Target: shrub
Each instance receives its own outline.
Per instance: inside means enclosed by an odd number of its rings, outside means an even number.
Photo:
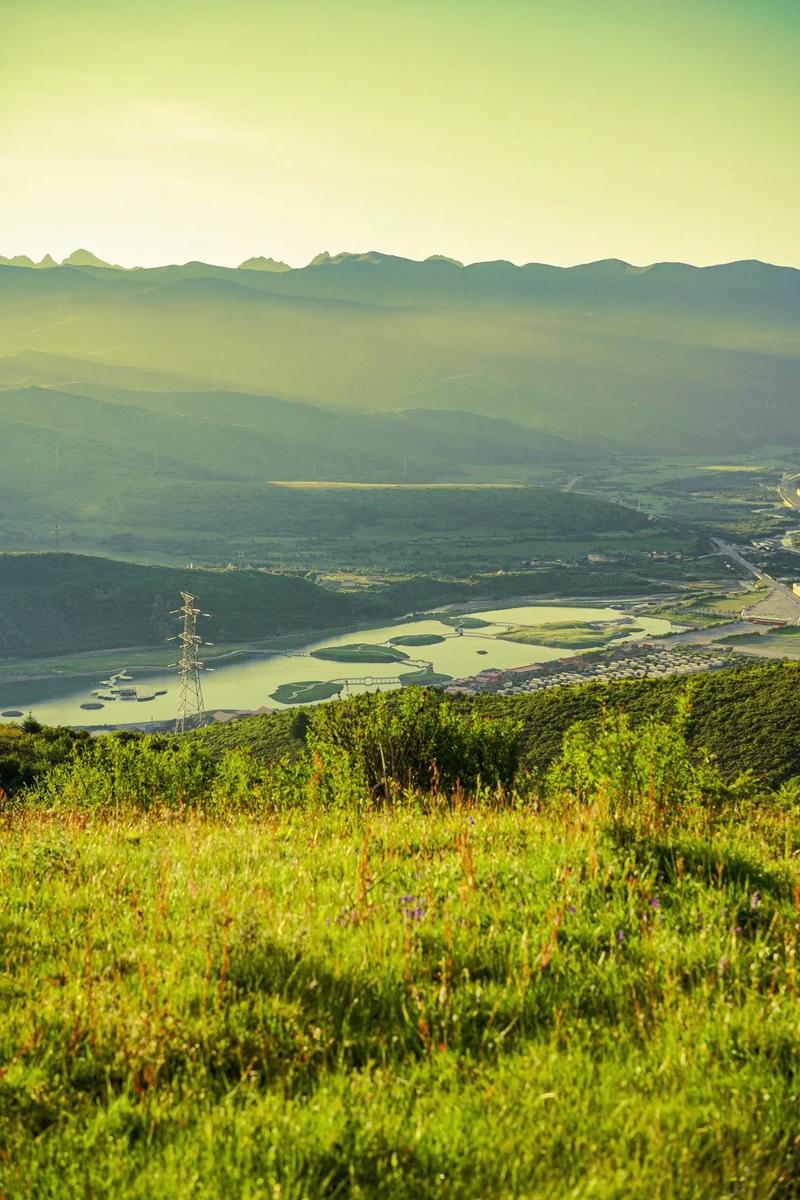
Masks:
[[[734,798],[744,784],[753,785],[749,775],[727,786],[709,755],[695,753],[687,741],[686,730],[690,707],[688,696],[679,697],[673,719],[667,722],[649,718],[634,726],[624,710],[605,714],[598,729],[582,722],[571,727],[565,735],[561,758],[551,767],[546,780],[546,793],[553,798],[567,793],[580,802],[598,801],[607,806],[610,827],[617,838],[626,838],[637,831],[653,833],[674,826],[689,806],[718,804],[723,798]]]
[[[92,744],[89,734],[83,731],[74,731],[60,727],[42,727],[35,721],[35,730],[26,723],[22,725],[0,725],[0,794],[10,797],[30,786],[58,763],[71,759],[78,749],[83,754]]]
[[[140,808],[202,806],[209,793],[215,773],[215,764],[207,747],[189,740],[170,743],[159,737],[124,738],[113,736],[98,739],[89,755],[82,756],[56,767],[38,786],[38,799],[51,807],[110,811],[129,806]]]
[[[513,784],[518,762],[519,724],[506,720],[487,720],[458,710],[448,699],[428,689],[408,688],[396,693],[358,696],[318,708],[312,717],[307,739],[317,768],[340,778],[346,774],[351,788],[362,788],[373,797],[382,795],[389,799],[403,788],[437,792],[461,787],[472,792],[482,786],[509,789]]]

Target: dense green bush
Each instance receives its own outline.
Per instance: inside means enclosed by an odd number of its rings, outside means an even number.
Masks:
[[[533,772],[544,773],[561,753],[565,732],[578,720],[598,729],[604,713],[624,709],[635,726],[651,718],[670,721],[679,697],[688,692],[692,703],[685,722],[686,739],[696,751],[707,750],[715,757],[727,779],[749,770],[760,783],[774,788],[800,773],[800,706],[796,701],[800,679],[800,663],[782,662],[698,673],[690,678],[639,679],[558,687],[524,696],[485,695],[461,701],[466,710],[523,722],[522,763]]]
[[[460,786],[471,792],[480,786],[509,789],[513,784],[518,762],[519,725],[506,719],[483,719],[474,713],[461,711],[437,691],[411,687],[396,693],[358,696],[314,710],[307,739],[316,763],[328,771],[345,763],[354,779],[372,796],[393,797],[399,789],[448,790]]]
[[[76,751],[85,752],[89,747],[91,740],[87,732],[77,732],[63,727],[42,727],[35,721],[32,726],[24,721],[21,725],[0,725],[0,794],[9,797],[29,786],[59,763],[71,759]]]

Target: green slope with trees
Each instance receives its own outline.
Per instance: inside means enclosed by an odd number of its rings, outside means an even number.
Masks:
[[[457,700],[457,705],[466,712],[474,712],[489,719],[510,719],[521,724],[521,755],[526,769],[540,776],[560,755],[565,733],[576,722],[598,723],[605,712],[625,711],[635,725],[649,718],[670,719],[680,696],[688,695],[691,703],[685,732],[692,746],[712,752],[726,778],[751,770],[758,784],[777,786],[793,776],[800,776],[800,710],[795,701],[800,682],[800,663],[772,663],[698,674],[688,679],[637,680],[560,687],[527,696],[505,697],[488,695]],[[309,716],[300,711],[247,718],[221,726],[212,726],[195,735],[217,750],[241,745],[261,757],[271,759],[302,754]]]

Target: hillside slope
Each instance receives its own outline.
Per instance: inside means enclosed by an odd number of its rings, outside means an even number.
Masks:
[[[777,786],[793,776],[800,776],[800,710],[795,702],[800,681],[800,663],[773,663],[751,667],[698,674],[690,678],[624,681],[555,688],[526,697],[484,696],[459,700],[459,707],[491,717],[509,717],[521,722],[524,765],[536,773],[544,772],[560,753],[565,732],[577,721],[599,721],[605,711],[625,710],[635,722],[651,716],[671,720],[678,697],[689,691],[692,703],[687,732],[691,745],[711,751],[728,779],[749,770],[760,784]],[[241,746],[266,759],[297,755],[301,751],[307,721],[300,709],[244,719],[226,725],[212,726],[192,736],[200,737],[217,750]]]
[[[74,651],[162,644],[174,632],[175,618],[168,615],[178,604],[181,590],[197,593],[212,616],[207,623],[207,636],[218,643],[260,639],[306,629],[347,624],[374,614],[376,605],[368,599],[327,591],[298,576],[252,572],[228,572],[149,567],[86,556],[64,554],[0,555],[0,656],[63,654]]]

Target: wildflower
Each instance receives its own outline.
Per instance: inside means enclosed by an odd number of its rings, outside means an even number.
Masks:
[[[569,906],[569,910],[568,910],[571,915],[575,915],[576,911],[576,908],[574,904],[570,904]]]
[[[651,907],[655,909],[659,909],[661,905],[660,904],[660,900],[658,896],[654,896],[651,900]]]
[[[761,898],[760,893],[756,891],[753,894],[751,900],[751,908],[756,909],[760,906]]]
[[[736,935],[740,935],[744,932],[742,926],[736,926],[734,931]]]
[[[476,824],[476,820],[474,816],[470,816],[469,821],[470,824],[474,826]]]
[[[421,921],[425,914],[425,899],[413,895],[409,895],[401,898],[403,905],[403,916],[405,920],[412,921]]]
[[[617,934],[617,942],[621,944],[626,940],[626,935],[623,930],[619,930]]]

